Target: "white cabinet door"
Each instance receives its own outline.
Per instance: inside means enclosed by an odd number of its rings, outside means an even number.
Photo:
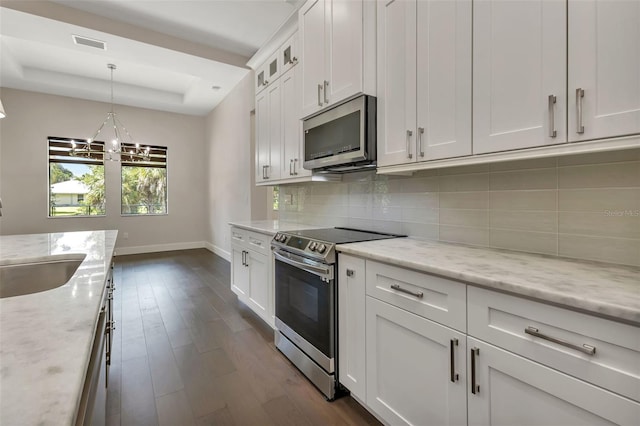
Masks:
[[[566,102],[566,0],[486,0],[474,2],[473,13],[473,154],[517,149],[566,142],[565,110]]]
[[[365,366],[366,358],[365,353],[366,349],[365,338],[365,303],[366,299],[365,282],[365,260],[340,253],[338,264],[339,283],[338,290],[338,372],[339,380],[355,397],[364,402],[366,398],[366,387],[365,380],[366,370]]]
[[[441,1],[417,1],[417,122],[416,137],[417,145],[416,156],[418,161],[440,159],[468,155],[472,153],[471,138],[472,78],[472,0]]]
[[[299,62],[298,39],[298,33],[296,32],[280,47],[279,52],[280,72],[283,74],[293,67]]]
[[[271,297],[269,289],[271,284],[268,263],[268,256],[256,253],[248,250],[246,255],[249,273],[249,286],[248,305],[259,315],[266,321],[270,323],[271,317],[270,301]]]
[[[283,159],[281,175],[281,179],[309,176],[311,172],[303,168],[304,160],[302,156],[303,149],[302,126],[302,122],[300,119],[299,72],[300,66],[295,66],[289,70],[281,77],[282,113],[282,137]]]
[[[466,425],[467,420],[466,403],[466,366],[465,362],[466,344],[465,335],[371,297],[367,295],[366,302],[367,328],[366,333],[367,361],[367,405],[386,422],[395,425],[422,425],[426,424],[441,425]]]
[[[255,157],[256,173],[255,171],[256,182],[262,182],[266,180],[266,169],[269,165],[270,159],[270,144],[269,142],[270,134],[269,101],[268,92],[264,89],[256,97],[256,116],[255,120],[256,124],[256,153]]]
[[[268,97],[269,121],[269,159],[268,166],[266,170],[266,176],[267,180],[272,180],[279,179],[281,175],[282,159],[282,141],[281,100],[280,79],[270,83],[266,90]]]
[[[232,269],[231,280],[231,290],[239,296],[242,300],[246,300],[249,294],[249,270],[246,265],[246,261],[247,251],[243,250],[240,246],[232,245],[232,256],[231,265]]]
[[[569,0],[568,17],[569,32],[568,91],[569,99],[568,132],[570,141],[577,141],[640,133],[640,2],[636,0]]]
[[[325,64],[326,68],[325,74],[327,83],[325,87],[324,102],[330,104],[347,98],[352,95],[363,91],[363,1],[345,0],[326,0],[325,5],[325,27],[326,41],[325,54],[326,60]]]
[[[299,25],[301,64],[301,79],[302,115],[307,116],[322,108],[323,83],[325,79],[325,0],[310,0],[299,10]]]
[[[636,425],[640,416],[640,404],[562,373],[493,346],[469,337],[467,345],[469,349],[468,365],[470,387],[475,383],[475,393],[468,392],[468,425],[603,425],[607,424]],[[478,348],[477,352],[473,357],[470,353]]]
[[[377,14],[377,70],[378,74],[377,99],[378,122],[377,127],[377,153],[379,166],[385,166],[415,162],[416,120],[416,0],[379,0]]]

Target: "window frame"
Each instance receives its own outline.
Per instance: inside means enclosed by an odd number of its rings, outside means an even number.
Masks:
[[[52,162],[52,142],[65,143],[70,143],[74,142],[81,145],[86,145],[89,140],[82,138],[75,138],[48,136],[46,145],[47,151],[46,163],[47,171],[47,187],[46,194],[47,198],[46,205],[46,219],[100,218],[107,217],[107,205],[106,196],[107,192],[106,171],[105,142],[101,141],[92,141],[91,144],[95,144],[102,147],[101,158],[101,164],[94,164],[90,161],[82,160],[82,157],[72,157],[69,155],[53,155],[53,157],[59,157]],[[104,210],[103,214],[88,215],[84,214],[80,215],[52,215],[51,196],[52,196],[51,189],[51,163],[66,164],[102,165],[103,169],[103,181],[105,197]],[[60,158],[60,157],[66,157],[77,158],[77,161],[69,160],[66,161]]]
[[[142,217],[165,216],[169,216],[169,181],[168,150],[168,146],[152,145],[145,145],[140,147],[141,151],[149,147],[151,150],[151,158],[161,158],[157,156],[164,156],[164,161],[153,161],[149,162],[123,161],[128,156],[124,152],[120,154],[120,217]],[[125,204],[123,204],[123,167],[136,167],[159,168],[165,169],[165,213],[123,213],[123,208]],[[126,149],[136,149],[135,144],[122,143],[122,152]],[[163,166],[153,166],[154,162],[161,164]],[[164,154],[157,152],[158,151],[164,151]]]

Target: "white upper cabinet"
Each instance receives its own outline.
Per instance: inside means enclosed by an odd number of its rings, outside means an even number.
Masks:
[[[308,116],[324,108],[335,104],[360,93],[375,94],[375,4],[369,1],[359,0],[308,0],[299,12],[299,24],[301,63],[302,116]]]
[[[300,118],[299,73],[300,67],[293,67],[282,75],[280,83],[281,84],[282,108],[282,142],[283,158],[281,174],[281,179],[297,178],[310,175],[311,171],[303,168],[302,124]]]
[[[471,154],[472,65],[472,0],[441,1],[417,1],[417,123],[417,161],[430,160],[467,155]]]
[[[378,68],[378,165],[385,166],[460,156],[471,154],[472,6],[470,0],[440,1],[397,0],[393,1],[378,0],[377,50]]]
[[[299,60],[298,41],[298,32],[296,31],[279,49],[280,72],[283,74],[297,64]]]
[[[565,123],[566,111],[566,48],[567,40],[566,1],[560,0],[487,0],[474,2],[473,11],[473,154],[525,148],[566,142],[567,136]]]
[[[256,96],[256,182],[265,182],[280,178],[282,165],[282,143],[281,136],[282,132],[281,113],[281,92],[280,79],[269,83],[268,87]]]
[[[611,0],[607,1],[583,0],[570,0],[568,7],[569,40],[568,85],[569,104],[568,119],[569,141],[577,141],[640,133],[640,0]]]
[[[416,1],[395,0],[391,1],[379,0],[378,4],[377,17],[378,22],[377,29],[378,97],[377,101],[378,165],[382,166],[407,163],[415,161],[416,103]]]

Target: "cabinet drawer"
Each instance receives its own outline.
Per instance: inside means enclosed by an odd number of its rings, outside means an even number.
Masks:
[[[468,334],[538,362],[640,402],[640,328],[514,296],[468,286]]]
[[[246,243],[247,237],[247,231],[239,228],[233,227],[231,229],[231,243],[242,244]]]
[[[461,331],[466,331],[466,285],[462,283],[373,261],[366,261],[366,294],[411,312]]]
[[[269,254],[270,250],[270,243],[272,239],[272,236],[249,231],[247,233],[247,240],[246,238],[247,247],[259,253],[265,254]]]

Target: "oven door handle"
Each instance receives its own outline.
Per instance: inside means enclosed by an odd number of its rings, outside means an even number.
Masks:
[[[323,277],[329,277],[332,270],[328,267],[321,267],[312,265],[302,262],[297,261],[288,257],[284,256],[277,251],[273,251],[274,255],[276,259],[285,263],[303,270],[310,273]]]

